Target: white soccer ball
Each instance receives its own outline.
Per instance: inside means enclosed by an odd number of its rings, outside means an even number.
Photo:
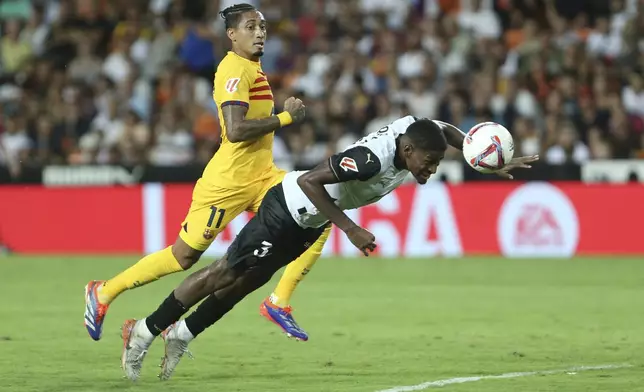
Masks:
[[[491,173],[504,167],[512,159],[514,152],[514,144],[512,136],[506,128],[499,124],[492,122],[485,122],[476,125],[470,129],[465,138],[463,144],[463,154],[465,159],[470,166],[476,170],[483,173]]]

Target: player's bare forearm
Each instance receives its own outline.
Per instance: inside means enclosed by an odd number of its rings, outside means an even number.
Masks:
[[[345,232],[348,230],[357,226],[336,204],[324,187],[325,184],[331,184],[339,182],[337,178],[331,169],[328,161],[319,165],[315,168],[305,173],[296,180],[298,184],[304,193],[315,207],[332,223]]]
[[[255,140],[274,131],[280,127],[280,122],[278,116],[272,116],[260,119],[249,120],[245,119],[247,108],[240,105],[227,105],[222,108],[222,112],[226,128],[226,136],[231,143],[236,143]]]
[[[449,145],[457,149],[462,150],[463,148],[463,142],[466,135],[458,128],[451,124],[442,121],[434,120],[435,123],[439,124],[442,128],[444,132],[447,141]]]

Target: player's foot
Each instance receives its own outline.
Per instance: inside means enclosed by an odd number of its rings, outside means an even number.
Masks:
[[[98,295],[98,290],[105,281],[90,281],[85,287],[85,301],[86,305],[84,317],[84,324],[90,336],[93,340],[97,341],[101,338],[104,319],[109,306],[109,304],[103,304],[99,302]]]
[[[287,336],[295,338],[296,340],[307,341],[308,337],[307,333],[302,329],[299,326],[292,316],[292,308],[289,306],[283,308],[275,305],[267,298],[262,303],[260,306],[260,314],[270,321],[277,325],[285,332]]]
[[[194,358],[188,349],[189,340],[185,339],[181,337],[177,327],[177,322],[161,333],[165,344],[165,353],[160,366],[161,368],[161,373],[157,376],[162,380],[168,380],[172,375],[176,367],[184,354],[187,354],[190,358]]]
[[[121,361],[122,368],[127,378],[135,382],[139,378],[143,361],[147,353],[149,347],[154,339],[154,336],[148,332],[148,336],[145,336],[142,329],[147,327],[144,320],[137,320],[131,319],[125,321],[122,327],[123,349]]]

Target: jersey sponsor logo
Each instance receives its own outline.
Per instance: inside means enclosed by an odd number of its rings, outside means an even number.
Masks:
[[[350,170],[357,173],[358,172],[358,168],[356,163],[354,159],[349,157],[343,157],[339,165],[346,173]]]
[[[225,85],[225,89],[230,93],[236,92],[240,81],[240,78],[230,78],[232,79],[228,79]]]
[[[366,164],[370,163],[374,163],[376,162],[372,160],[371,157],[371,153],[367,153],[367,161],[365,162]]]

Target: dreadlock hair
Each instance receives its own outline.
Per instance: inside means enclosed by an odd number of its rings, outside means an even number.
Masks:
[[[251,11],[255,11],[256,9],[253,5],[245,3],[241,3],[230,6],[219,12],[220,17],[225,20],[225,25],[226,29],[232,28],[236,28],[239,23],[241,15],[246,12]]]
[[[447,148],[447,141],[443,131],[438,124],[431,120],[424,118],[416,121],[410,125],[408,127],[404,135],[406,135],[412,143],[414,147],[426,151],[445,151]]]

